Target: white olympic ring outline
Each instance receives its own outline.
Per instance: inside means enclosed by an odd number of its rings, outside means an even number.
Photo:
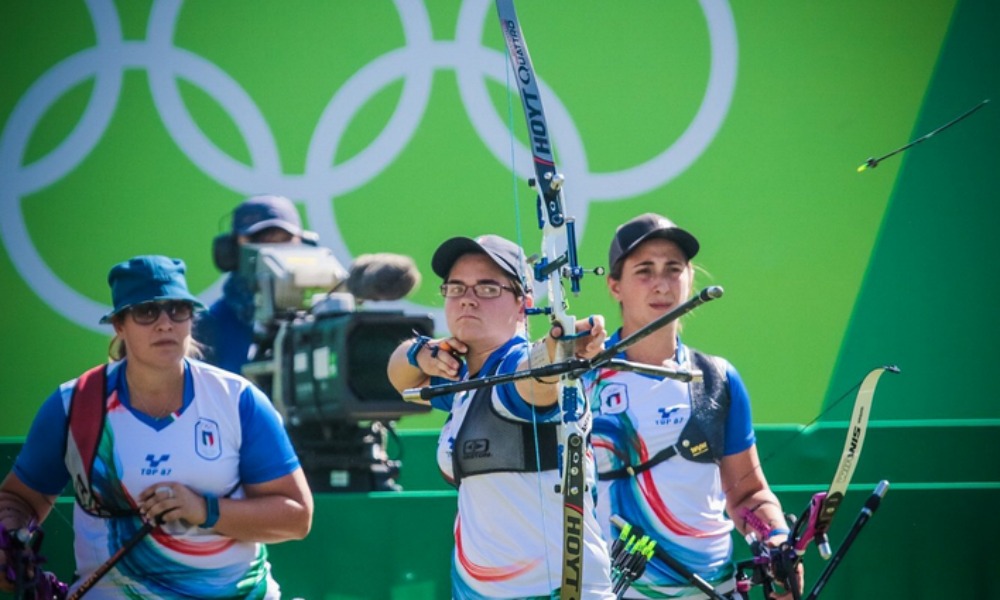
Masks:
[[[413,137],[428,105],[435,70],[451,68],[456,72],[459,94],[472,125],[493,157],[509,169],[511,139],[507,124],[495,110],[488,93],[486,76],[505,85],[507,64],[499,51],[481,45],[492,0],[463,0],[456,23],[455,40],[433,40],[426,5],[410,0],[394,0],[406,43],[376,58],[347,79],[324,108],[308,147],[303,175],[283,174],[276,141],[263,114],[245,90],[225,72],[201,56],[172,44],[183,0],[153,0],[145,40],[125,40],[114,0],[86,0],[97,42],[58,63],[37,79],[17,102],[0,137],[0,238],[20,276],[54,311],[90,330],[106,333],[98,321],[111,307],[87,298],[64,283],[44,262],[31,240],[20,206],[21,198],[54,184],[74,170],[99,143],[115,111],[126,69],[145,68],[154,104],[171,138],[198,169],[222,185],[246,195],[269,189],[305,201],[308,224],[344,265],[352,259],[333,216],[333,200],[366,184],[391,165]],[[630,198],[662,186],[687,169],[711,143],[726,117],[735,89],[737,61],[736,27],[728,0],[699,0],[706,22],[711,48],[710,72],[703,100],[694,119],[674,143],[644,163],[612,173],[590,173],[583,142],[573,119],[554,91],[538,78],[553,142],[559,150],[561,167],[573,189],[572,210],[582,240],[589,202]],[[199,86],[227,111],[250,151],[250,167],[219,150],[200,130],[181,99],[177,79]],[[76,126],[56,148],[30,165],[22,165],[31,134],[50,108],[72,88],[93,77],[93,92]],[[333,164],[338,144],[348,125],[371,97],[397,80],[403,80],[401,97],[383,130],[367,147],[344,162]],[[518,177],[533,177],[530,151],[515,141],[514,168]],[[207,303],[220,296],[223,277],[198,294]],[[404,301],[381,304],[390,309],[429,311],[427,307]]]

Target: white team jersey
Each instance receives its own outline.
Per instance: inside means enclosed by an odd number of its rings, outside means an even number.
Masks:
[[[721,484],[719,467],[713,462],[695,462],[676,455],[637,475],[599,483],[599,519],[608,540],[614,539],[609,516],[616,515],[654,535],[663,548],[691,569],[709,579],[728,579],[731,574],[732,523],[725,514],[726,502]],[[691,417],[692,405],[689,384],[669,379],[661,379],[632,372],[603,370],[590,380],[587,390],[595,416],[593,443],[599,473],[607,472],[647,461],[660,451],[676,444]],[[673,578],[654,560],[639,581],[633,584],[629,597],[646,589],[651,597],[672,597],[687,583]]]
[[[550,597],[551,592],[561,586],[563,533],[563,498],[556,488],[561,483],[558,471],[552,470],[539,473],[498,472],[463,477],[458,494],[458,513],[454,529],[456,545],[453,561],[453,598],[460,599]],[[583,599],[610,599],[610,563],[594,508],[594,493],[586,493],[585,498],[583,534]],[[475,392],[456,394],[450,418],[441,431],[437,453],[439,468],[449,480],[453,480],[452,446]],[[505,408],[495,387],[491,398],[494,408],[505,418],[522,421]],[[587,488],[593,492],[595,482],[592,453],[587,453]]]
[[[121,396],[125,386],[114,387],[123,363],[112,364],[108,371],[109,399],[104,431],[91,474],[93,489],[134,505],[143,489],[158,482],[180,482],[199,492],[235,498],[243,497],[240,479],[240,451],[244,443],[240,414],[240,399],[247,391],[248,381],[197,361],[189,361],[194,398],[181,410],[159,421],[132,410]],[[278,586],[272,579],[262,544],[239,542],[195,526],[186,527],[178,522],[161,526],[134,548],[87,595],[92,598],[146,597],[151,598],[200,597],[229,597],[279,598]],[[142,525],[137,518],[105,519],[88,515],[77,504],[74,514],[76,563],[82,581]],[[61,387],[64,405],[68,408],[74,381]],[[268,405],[259,408],[274,410]]]

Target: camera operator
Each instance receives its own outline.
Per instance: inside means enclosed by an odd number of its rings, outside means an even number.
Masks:
[[[332,250],[319,245],[316,233],[304,230],[297,210],[289,199],[278,195],[259,195],[248,198],[233,211],[231,231],[217,236],[213,242],[213,260],[218,269],[227,273],[222,296],[196,320],[194,334],[207,363],[243,375],[265,391],[282,418],[314,491],[389,491],[398,489],[399,460],[389,459],[386,449],[393,422],[406,414],[425,411],[425,407],[404,403],[386,379],[383,366],[396,345],[415,331],[425,334],[433,333],[433,321],[429,315],[409,316],[393,308],[367,306],[368,302],[390,302],[402,299],[419,284],[421,276],[412,258],[400,254],[374,253],[356,256],[348,272],[334,256]],[[302,369],[297,359],[303,356],[312,357]]]
[[[299,244],[312,233],[303,231],[300,217],[292,201],[283,196],[266,194],[250,197],[238,206],[233,214],[231,232],[217,236],[213,242],[213,261],[222,272],[231,272],[224,285],[222,297],[212,304],[208,311],[203,312],[195,323],[194,337],[202,346],[205,361],[219,367],[238,374],[249,359],[249,353],[254,341],[254,282],[238,272],[239,247],[245,244]]]

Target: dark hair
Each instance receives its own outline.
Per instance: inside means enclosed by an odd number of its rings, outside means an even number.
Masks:
[[[611,267],[608,274],[608,277],[617,281],[619,281],[621,278],[623,268],[624,260],[619,260],[613,265]]]
[[[519,279],[509,278],[508,280],[514,289],[514,293],[516,297],[524,297],[525,295],[524,287],[522,283]]]

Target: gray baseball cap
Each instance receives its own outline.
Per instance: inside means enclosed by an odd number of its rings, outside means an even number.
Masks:
[[[526,292],[530,292],[530,283],[521,278],[527,279],[529,274],[522,249],[515,243],[496,235],[484,235],[474,239],[466,237],[455,237],[447,240],[441,244],[435,252],[432,259],[432,270],[443,279],[447,279],[451,270],[455,263],[461,256],[471,253],[485,254],[502,270],[514,280],[524,283],[527,287]]]

